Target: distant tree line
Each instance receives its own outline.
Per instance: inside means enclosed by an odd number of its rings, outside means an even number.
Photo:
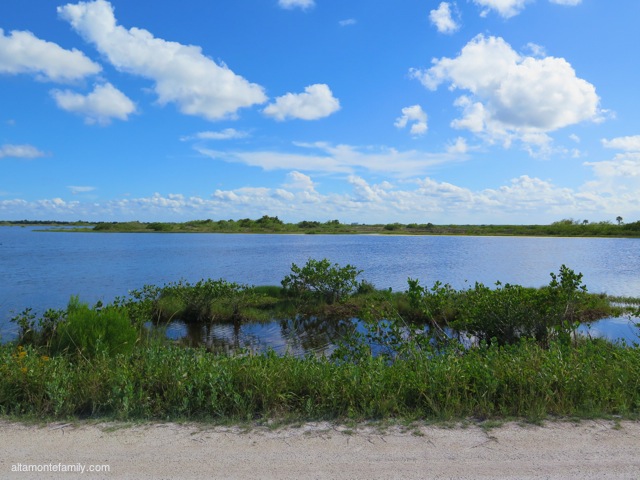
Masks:
[[[264,215],[256,220],[248,218],[221,220],[206,219],[183,222],[142,222],[138,221],[120,222],[94,222],[33,221],[25,220],[0,222],[4,225],[40,225],[76,227],[64,230],[106,232],[210,233],[281,233],[332,234],[394,234],[417,235],[462,235],[485,236],[554,236],[605,237],[640,237],[640,221],[625,223],[620,215],[613,221],[590,222],[586,220],[563,219],[547,225],[436,225],[432,223],[415,223],[403,224],[398,222],[383,224],[342,223],[336,219],[323,222],[312,220],[305,220],[295,223],[285,223],[276,216]]]

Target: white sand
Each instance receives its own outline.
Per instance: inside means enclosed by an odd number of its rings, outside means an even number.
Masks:
[[[160,479],[164,478],[207,479],[395,479],[430,478],[453,479],[640,479],[640,422],[585,421],[578,424],[563,422],[547,422],[543,427],[509,424],[486,431],[476,426],[448,428],[430,426],[377,428],[371,426],[352,428],[322,423],[275,430],[258,427],[245,431],[239,428],[213,427],[199,425],[159,424],[130,425],[77,423],[34,426],[0,421],[0,478],[30,479],[63,478]],[[47,465],[66,464],[109,465],[110,473],[79,473],[15,472],[19,465]]]

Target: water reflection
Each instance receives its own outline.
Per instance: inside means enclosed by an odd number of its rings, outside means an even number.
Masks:
[[[300,316],[293,319],[286,319],[255,323],[186,324],[178,319],[166,326],[165,332],[167,337],[187,346],[202,347],[215,352],[232,353],[247,350],[256,353],[272,350],[281,355],[303,356],[308,354],[321,355],[330,355],[338,341],[350,327],[350,322],[309,316]]]
[[[273,320],[268,322],[239,324],[240,323],[210,324],[186,324],[180,321],[174,321],[167,326],[165,331],[167,337],[184,345],[204,347],[211,351],[226,353],[236,353],[240,351],[259,353],[271,350],[280,355],[304,356],[308,354],[328,356],[333,352],[340,339],[353,327],[351,321],[301,316],[294,319]],[[627,316],[618,318],[606,318],[588,325],[583,325],[577,330],[580,334],[607,339],[611,341],[623,341],[630,345],[640,342],[640,318]],[[364,327],[356,321],[356,329],[361,333],[365,333]],[[372,345],[373,350],[377,351],[376,346]],[[467,338],[465,343],[471,344]]]
[[[635,317],[623,316],[625,317],[603,319],[588,325],[582,325],[578,330],[579,333],[596,338],[604,338],[613,341],[624,341],[629,345],[640,344],[640,317]]]

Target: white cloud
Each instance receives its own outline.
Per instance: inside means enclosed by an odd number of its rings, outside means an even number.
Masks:
[[[485,8],[480,15],[486,16],[490,10],[494,10],[500,15],[505,18],[510,18],[520,13],[524,9],[525,5],[534,0],[472,0],[478,5]]]
[[[591,167],[596,178],[587,184],[588,189],[601,195],[609,195],[612,199],[612,204],[621,209],[628,205],[632,205],[637,213],[640,209],[640,201],[637,193],[640,189],[640,135],[614,138],[610,140],[602,139],[602,143],[605,148],[615,149],[623,151],[610,160],[583,163],[586,167]],[[620,199],[630,199],[625,203]]]
[[[310,176],[304,174],[297,171],[292,171],[287,174],[287,182],[283,186],[288,189],[310,191],[315,191],[315,185]]]
[[[13,31],[7,37],[0,28],[0,73],[15,74],[25,73],[34,74],[41,80],[60,82],[69,82],[81,79],[87,76],[96,74],[101,71],[101,66],[93,62],[81,52],[75,49],[67,50],[54,43],[42,40],[34,36],[30,31]]]
[[[199,132],[194,135],[187,136],[181,137],[181,141],[200,140],[220,140],[239,139],[248,137],[249,133],[245,131],[237,130],[232,128],[228,128],[221,131],[207,131]]]
[[[635,152],[625,153],[616,155],[613,160],[594,162],[585,162],[584,165],[593,167],[594,171],[599,178],[607,178],[618,177],[623,178],[634,177],[640,181],[640,150]],[[640,187],[640,182],[639,183],[638,187]]]
[[[602,141],[603,147],[608,148],[633,152],[640,152],[640,135],[633,136],[629,136],[621,137],[614,138],[610,140],[604,139]]]
[[[340,109],[340,103],[338,99],[334,97],[332,92],[326,84],[315,84],[306,87],[304,93],[297,94],[289,93],[276,99],[275,103],[269,104],[263,111],[263,113],[280,121],[290,118],[309,120],[314,120],[326,117],[334,113]]]
[[[542,46],[532,42],[530,42],[525,45],[525,51],[529,52],[530,56],[538,58],[542,58],[546,56],[547,56],[545,48]]]
[[[510,18],[520,13],[528,3],[532,3],[536,0],[472,0],[478,5],[485,8],[481,11],[481,16],[486,16],[492,9],[500,15],[505,18]],[[549,0],[550,3],[567,6],[578,6],[583,0]]]
[[[493,140],[500,139],[508,145],[513,137],[521,139],[527,134],[549,132],[584,121],[596,121],[600,119],[599,100],[593,85],[578,77],[566,59],[553,57],[536,58],[519,55],[501,38],[478,35],[464,47],[458,57],[434,59],[432,67],[426,70],[411,69],[410,74],[430,90],[434,90],[442,83],[448,82],[452,89],[460,89],[469,92],[457,99],[455,104],[462,109],[462,117],[451,122],[453,127],[484,134]]]
[[[25,144],[20,145],[10,144],[5,144],[0,147],[0,158],[13,158],[32,159],[42,157],[46,154],[35,147],[31,145]]]
[[[414,105],[412,106],[403,108],[401,117],[397,118],[394,125],[398,128],[405,128],[409,122],[411,125],[410,132],[412,136],[417,136],[424,135],[427,131],[428,128],[427,123],[427,114],[425,113],[420,105]]]
[[[333,145],[321,142],[311,144],[299,143],[295,144],[300,150],[293,152],[263,151],[224,151],[208,149],[201,146],[194,146],[196,151],[212,159],[258,167],[268,170],[293,170],[311,172],[320,172],[336,174],[353,174],[358,171],[365,171],[390,174],[398,177],[405,178],[426,173],[438,165],[466,160],[465,155],[456,152],[436,153],[427,153],[415,150],[401,151],[384,147],[358,147],[347,145]]]
[[[233,117],[240,108],[263,103],[267,100],[263,88],[234,73],[225,65],[219,65],[203,54],[200,47],[172,42],[155,37],[147,30],[136,28],[127,29],[117,24],[112,6],[107,0],[96,0],[92,2],[83,2],[58,7],[58,13],[87,41],[93,43],[114,67],[121,71],[151,79],[160,104],[175,103],[183,114],[200,116],[210,120]]]
[[[96,187],[88,186],[69,186],[67,187],[73,195],[84,193],[88,193],[94,191]]]
[[[457,137],[454,143],[450,144],[447,148],[447,153],[458,154],[465,154],[468,152],[469,148],[465,139],[461,137]]]
[[[596,178],[584,185],[583,190],[595,198],[603,200],[601,206],[603,210],[611,212],[612,216],[622,215],[627,216],[632,215],[636,216],[640,210],[640,198],[637,193],[640,189],[640,151],[617,154],[612,160],[593,162],[585,162],[584,166],[591,167]]]
[[[129,115],[135,112],[136,108],[134,103],[123,93],[109,83],[97,85],[92,92],[87,95],[79,94],[68,90],[62,91],[54,89],[51,93],[57,104],[61,109],[84,116],[86,124],[95,124],[106,125],[110,123],[112,119],[128,120]]]
[[[278,0],[278,5],[285,9],[290,9],[299,8],[305,10],[311,8],[315,6],[315,0]]]
[[[578,189],[563,188],[538,178],[522,175],[496,188],[476,190],[428,177],[392,184],[386,181],[374,183],[356,174],[345,176],[345,189],[340,193],[320,192],[311,176],[295,171],[288,172],[283,186],[275,188],[249,186],[228,190],[216,190],[208,197],[156,193],[150,197],[116,199],[100,203],[95,201],[88,202],[70,201],[60,198],[27,201],[23,199],[0,200],[0,210],[3,218],[55,218],[76,220],[80,218],[103,220],[136,218],[142,220],[190,220],[194,218],[257,218],[265,214],[278,216],[288,221],[338,218],[345,222],[354,221],[372,223],[380,223],[394,221],[427,223],[547,223],[566,217],[614,218],[618,215],[631,218],[638,213],[637,189],[630,188],[640,183],[640,158],[636,158],[634,169],[623,170],[601,163],[601,181],[589,183]],[[604,180],[612,180],[621,176],[628,177],[631,172],[636,175],[624,190],[603,190]]]
[[[555,4],[562,5],[571,6],[575,6],[579,5],[582,1],[583,0],[550,0],[550,2]]]
[[[432,24],[434,24],[440,33],[451,34],[458,30],[459,26],[452,16],[451,5],[447,2],[441,2],[438,8],[430,11],[429,18]]]
[[[338,22],[340,26],[344,27],[347,26],[355,25],[357,22],[357,20],[352,18],[347,19],[343,20],[342,20]]]

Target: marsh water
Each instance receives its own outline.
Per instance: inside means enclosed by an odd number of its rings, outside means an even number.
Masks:
[[[51,232],[32,227],[0,227],[0,341],[16,337],[16,326],[8,320],[28,306],[38,313],[50,308],[64,308],[72,294],[90,304],[100,301],[107,303],[147,284],[161,285],[183,279],[194,282],[204,278],[223,279],[249,285],[279,285],[293,263],[303,264],[310,258],[327,258],[342,265],[351,264],[364,271],[360,276],[380,288],[391,288],[395,291],[406,291],[408,278],[419,279],[424,286],[439,281],[460,289],[472,286],[476,281],[491,285],[498,281],[536,287],[549,284],[551,272],[557,272],[562,264],[584,275],[583,280],[590,292],[640,297],[640,239],[580,238],[324,235],[198,234],[140,234]],[[287,319],[258,324],[187,327],[177,322],[168,326],[166,334],[172,338],[190,337],[227,348],[248,347],[255,349],[273,348],[279,352],[301,353],[328,349],[340,330],[312,320]],[[593,333],[616,339],[638,340],[637,331],[626,318],[602,320],[592,326]]]

